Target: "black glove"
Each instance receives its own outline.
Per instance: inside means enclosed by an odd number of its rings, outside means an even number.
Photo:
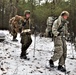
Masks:
[[[22,26],[25,26],[26,24],[26,22],[24,22],[23,21]]]
[[[57,35],[60,36],[60,33]]]
[[[58,36],[62,35],[61,36],[63,35],[63,31],[59,31],[59,32]]]

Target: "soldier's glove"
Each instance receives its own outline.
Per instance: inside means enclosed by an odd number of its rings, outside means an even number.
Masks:
[[[60,36],[60,33],[57,35]]]
[[[59,32],[58,36],[63,36],[63,32],[61,32],[63,31]]]
[[[25,26],[26,24],[26,22],[24,22],[23,21],[22,26]]]

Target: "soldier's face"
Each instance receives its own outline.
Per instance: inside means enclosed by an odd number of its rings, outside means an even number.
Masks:
[[[69,16],[65,15],[62,17],[66,20],[69,18],[67,17]]]
[[[26,18],[29,19],[30,18],[30,14],[26,14]]]

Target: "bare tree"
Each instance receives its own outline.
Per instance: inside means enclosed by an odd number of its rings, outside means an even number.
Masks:
[[[12,0],[10,0],[10,16],[9,17],[11,18],[17,14],[17,9]]]
[[[61,3],[62,1],[66,1],[64,0],[53,0],[53,2],[55,5]]]

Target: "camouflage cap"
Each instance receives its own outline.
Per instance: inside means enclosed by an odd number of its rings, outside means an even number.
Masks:
[[[25,10],[24,13],[24,15],[29,14],[30,14],[30,10]]]
[[[61,16],[64,14],[68,16],[69,16],[69,12],[67,11],[62,11]]]

